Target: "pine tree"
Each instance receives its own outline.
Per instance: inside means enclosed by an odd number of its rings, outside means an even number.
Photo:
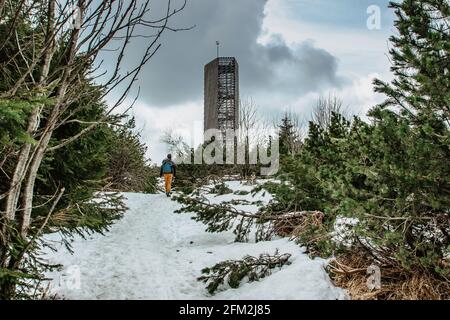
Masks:
[[[292,154],[296,152],[296,146],[299,142],[299,138],[292,118],[288,113],[285,113],[284,117],[282,118],[281,123],[278,127],[279,147],[279,151],[280,155],[287,155]]]
[[[387,96],[386,101],[368,112],[373,121],[370,125],[355,117],[351,124],[335,113],[326,129],[311,123],[308,137],[299,156],[284,162],[281,177],[289,183],[274,187],[277,209],[284,210],[288,205],[324,211],[326,227],[323,231],[323,236],[333,231],[333,222],[337,215],[357,218],[358,223],[352,233],[355,247],[347,250],[362,250],[369,253],[367,260],[413,273],[418,272],[448,279],[450,272],[448,260],[450,245],[449,227],[450,187],[450,169],[447,162],[450,157],[449,107],[450,85],[448,70],[450,63],[449,53],[448,2],[439,0],[420,1],[406,0],[400,3],[392,2],[390,6],[395,9],[398,18],[396,24],[399,34],[391,38],[394,47],[390,51],[393,64],[392,68],[395,78],[390,85],[376,79],[374,88]]]
[[[420,273],[448,279],[450,272],[448,260],[450,240],[448,227],[450,223],[448,212],[450,205],[450,170],[447,163],[450,156],[449,142],[450,138],[448,115],[450,84],[448,73],[449,58],[448,54],[449,30],[445,18],[450,14],[448,1],[407,1],[391,4],[398,17],[396,25],[400,34],[391,38],[394,47],[390,50],[395,78],[390,85],[376,79],[374,88],[387,96],[386,101],[372,109],[369,114],[373,121],[371,125],[355,119],[346,134],[340,137],[335,141],[340,153],[335,153],[337,165],[329,176],[321,174],[320,179],[325,182],[324,187],[330,191],[329,213],[355,218],[359,221],[351,234],[356,238],[353,249],[368,253],[367,259],[385,267],[395,268],[409,274]],[[320,152],[321,156],[334,149],[328,147]]]
[[[448,19],[450,15],[449,4],[447,0],[407,0],[400,2],[391,2],[389,6],[395,10],[397,18],[395,25],[400,35],[391,36],[390,40],[394,47],[390,51],[392,63],[391,71],[394,73],[395,79],[390,85],[380,80],[375,81],[376,91],[386,94],[388,98],[379,108],[385,108],[391,106],[402,109],[402,115],[409,118],[414,124],[419,124],[426,119],[435,119],[446,122],[450,126],[450,100],[449,85],[450,41]]]
[[[449,65],[450,33],[448,25],[448,18],[450,14],[450,4],[445,0],[407,0],[399,3],[391,2],[390,7],[395,10],[397,17],[396,26],[400,35],[390,37],[393,47],[390,51],[393,64],[392,68],[395,78],[390,85],[379,80],[375,81],[376,90],[385,94],[388,98],[384,103],[376,107],[369,113],[374,119],[374,127],[359,133],[359,148],[354,145],[350,147],[361,152],[370,160],[353,167],[365,174],[364,189],[357,193],[366,200],[357,212],[364,208],[367,214],[365,220],[365,232],[377,243],[390,251],[390,256],[384,255],[388,262],[400,265],[407,270],[419,270],[445,276],[450,275],[450,268],[443,261],[449,254],[450,238],[448,228],[450,221],[448,210],[450,206],[450,169],[447,162],[450,157],[449,105],[450,89]],[[382,231],[383,237],[379,236]]]

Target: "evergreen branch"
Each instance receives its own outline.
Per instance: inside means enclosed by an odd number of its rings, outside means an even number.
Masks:
[[[175,211],[177,213],[191,212],[195,213],[194,220],[202,222],[207,225],[206,231],[211,232],[221,232],[232,229],[236,236],[235,240],[239,242],[248,240],[248,235],[250,234],[252,226],[256,226],[255,241],[265,241],[270,240],[277,231],[276,226],[281,223],[286,224],[291,220],[294,225],[300,219],[313,215],[319,215],[323,216],[323,213],[319,211],[305,211],[282,213],[277,215],[273,215],[269,207],[261,208],[258,212],[254,213],[236,209],[234,205],[251,204],[255,204],[250,202],[233,200],[217,204],[213,204],[203,196],[194,197],[181,195],[173,198],[184,205],[182,208]]]
[[[285,265],[292,264],[289,260],[292,255],[288,253],[280,254],[277,249],[274,255],[264,254],[259,255],[259,257],[247,256],[240,260],[228,260],[220,262],[209,268],[205,268],[201,271],[204,275],[197,278],[198,281],[201,281],[207,284],[207,289],[210,294],[214,294],[222,286],[226,283],[228,285],[232,288],[238,288],[241,283],[246,279],[250,282],[258,281],[272,274],[272,270],[276,268],[281,268]]]

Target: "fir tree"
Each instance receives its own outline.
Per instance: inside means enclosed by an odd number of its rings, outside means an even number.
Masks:
[[[296,150],[296,146],[299,142],[299,138],[292,118],[288,113],[285,113],[284,117],[282,118],[281,123],[278,127],[279,149],[280,155],[288,155],[294,153]]]

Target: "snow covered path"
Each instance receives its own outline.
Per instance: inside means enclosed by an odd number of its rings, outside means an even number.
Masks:
[[[106,235],[94,235],[87,239],[75,238],[73,244],[73,256],[62,246],[55,252],[46,253],[44,257],[51,262],[64,265],[63,270],[48,275],[54,279],[51,284],[53,292],[69,299],[311,299],[345,299],[344,291],[334,287],[323,269],[324,261],[319,259],[311,260],[297,245],[285,239],[256,243],[235,243],[233,234],[229,232],[217,234],[206,233],[204,225],[192,220],[189,214],[173,214],[180,205],[161,194],[152,195],[125,193],[129,209],[121,220],[116,223]],[[196,280],[204,267],[209,266],[226,259],[239,259],[248,254],[257,255],[265,252],[273,254],[277,248],[283,253],[290,252],[292,263],[259,282],[242,284],[238,289],[229,289],[212,296],[207,293],[203,284]],[[58,242],[59,234],[46,235],[45,237]],[[73,280],[79,271],[79,282]]]

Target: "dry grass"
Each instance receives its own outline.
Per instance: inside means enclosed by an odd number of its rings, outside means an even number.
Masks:
[[[276,234],[285,237],[297,238],[304,233],[313,226],[321,227],[323,223],[324,215],[321,211],[312,211],[305,215],[297,216],[293,217],[289,215],[281,216],[276,222],[274,227]]]
[[[370,290],[367,284],[368,277],[367,270],[373,263],[373,258],[365,252],[364,248],[352,247],[350,252],[340,255],[330,263],[327,269],[336,286],[346,289],[351,299],[358,300],[450,300],[450,282],[431,274],[418,271],[414,272],[408,271],[400,266],[380,266],[381,274],[381,289]],[[278,235],[288,237],[292,239],[302,239],[302,245],[306,246],[311,256],[320,256],[320,252],[314,249],[314,243],[323,240],[329,239],[330,235],[324,227],[324,215],[320,212],[310,212],[305,215],[293,218],[288,216],[276,222],[274,229]],[[443,263],[442,268],[449,267]]]
[[[386,267],[381,267],[381,289],[371,291],[368,287],[366,283],[368,276],[366,273],[367,268],[372,262],[361,254],[353,254],[339,257],[330,263],[328,270],[335,285],[346,289],[351,299],[358,300],[450,300],[450,283],[431,275],[417,272],[414,273],[399,269]]]

